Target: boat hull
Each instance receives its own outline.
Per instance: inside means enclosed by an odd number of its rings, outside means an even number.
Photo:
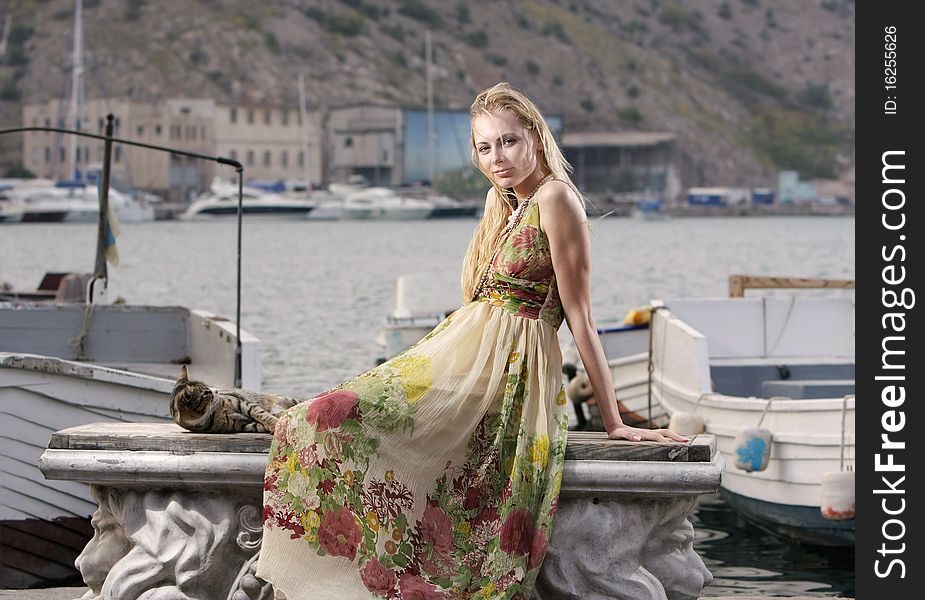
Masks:
[[[843,545],[853,544],[854,520],[826,520],[821,513],[823,479],[827,474],[853,470],[855,459],[855,417],[853,331],[853,305],[849,300],[813,299],[794,301],[787,299],[742,300],[706,299],[665,301],[670,310],[658,310],[653,318],[652,377],[652,398],[671,415],[682,413],[702,418],[706,432],[716,437],[717,449],[726,462],[721,489],[742,516],[780,535],[814,544]],[[737,436],[758,427],[771,434],[766,466],[748,471],[736,465],[740,452],[746,452]],[[842,397],[832,397],[834,389]]]
[[[233,385],[236,347],[234,324],[208,312],[178,307],[150,307],[130,305],[96,305],[86,329],[85,345],[80,351],[69,343],[85,322],[85,304],[9,302],[0,303],[0,451],[5,459],[0,464],[0,554],[0,588],[46,587],[80,581],[73,562],[92,534],[88,521],[98,505],[84,484],[70,481],[47,481],[36,466],[54,431],[95,422],[169,422],[169,396],[179,372],[179,364],[189,364],[194,376],[222,387]],[[260,341],[241,331],[241,387],[260,390]]]
[[[86,485],[76,482],[46,481],[36,465],[53,432],[63,428],[94,422],[166,422],[170,420],[168,411],[170,380],[116,373],[113,369],[103,373],[97,368],[45,357],[17,362],[18,358],[0,354],[0,403],[4,417],[0,420],[0,447],[5,458],[2,469],[3,484],[0,488],[0,529],[3,533],[2,551],[5,565],[0,568],[0,587],[16,589],[60,585],[81,581],[73,563],[93,534],[90,519],[97,506]],[[105,375],[120,377],[122,383],[100,380]]]
[[[855,546],[855,519],[840,521],[828,520],[822,517],[818,507],[769,502],[737,494],[722,486],[720,493],[724,500],[748,522],[774,534],[807,544],[838,547]]]
[[[255,216],[289,218],[305,218],[312,210],[313,206],[245,206],[242,207],[244,216]],[[212,206],[204,208],[188,216],[189,218],[206,217],[216,217],[233,216],[237,215],[237,205],[232,206]]]

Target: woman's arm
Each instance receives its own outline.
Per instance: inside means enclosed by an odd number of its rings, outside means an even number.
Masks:
[[[542,229],[549,240],[552,260],[566,321],[572,334],[602,414],[608,437],[615,439],[665,441],[669,438],[678,441],[687,441],[687,439],[665,429],[652,430],[626,426],[620,417],[610,370],[592,317],[590,297],[590,244],[585,211],[575,193],[563,182],[549,182],[537,195]]]

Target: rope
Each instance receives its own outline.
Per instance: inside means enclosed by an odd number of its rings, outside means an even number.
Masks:
[[[697,409],[698,409],[703,398],[707,396],[707,394],[705,393],[699,395],[697,400],[691,413],[692,415],[695,414]]]
[[[766,349],[765,356],[770,356],[776,348],[784,333],[790,320],[796,300],[796,296],[792,296],[791,299],[787,314],[778,334],[771,348],[770,349]],[[765,307],[767,298],[762,298],[762,304],[763,310],[767,310]],[[764,330],[767,331],[767,323],[766,312],[764,318]]]
[[[773,401],[773,399],[768,399],[765,407],[762,413],[758,423],[756,427],[760,427],[764,419],[770,408]]]
[[[84,312],[80,331],[77,336],[68,340],[69,346],[77,349],[77,360],[81,360],[85,357],[86,343],[88,336],[90,323],[94,309],[95,304],[92,302],[94,285],[102,279],[96,277],[89,280],[86,291]]]
[[[650,314],[649,329],[648,352],[648,366],[647,399],[648,421],[650,429],[653,428],[652,413],[652,388],[653,376],[655,368],[653,353],[653,346],[655,315],[657,311],[666,308],[663,306],[653,306]]]

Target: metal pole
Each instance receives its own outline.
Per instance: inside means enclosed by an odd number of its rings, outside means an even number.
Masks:
[[[298,78],[299,88],[299,110],[301,130],[301,135],[303,158],[303,169],[307,192],[311,192],[312,188],[311,176],[309,158],[309,150],[308,115],[306,107],[306,99],[304,87],[304,78],[301,73]]]
[[[434,143],[435,139],[434,122],[432,61],[433,59],[431,39],[431,34],[428,30],[425,34],[425,48],[427,107],[427,147],[428,151],[427,160],[427,174],[429,186],[433,186],[433,182],[435,169],[434,160]]]
[[[237,220],[237,277],[236,306],[236,340],[234,385],[239,389],[242,385],[242,353],[241,330],[241,295],[242,279],[241,275],[242,269],[242,232],[243,210],[243,167],[237,168],[238,180],[238,197]]]
[[[114,131],[114,118],[113,114],[108,114],[105,129],[105,135],[102,172],[99,184],[99,204],[98,235],[96,256],[94,274],[94,278],[107,279],[107,266],[105,254],[109,227],[108,220],[108,213],[109,201],[108,197],[110,178],[112,146],[112,138]]]
[[[83,54],[82,47],[83,43],[82,20],[82,0],[77,0],[75,4],[75,20],[73,54],[70,115],[75,124],[75,130],[80,131],[82,127],[81,111],[83,98]],[[69,171],[66,179],[76,179],[78,146],[76,137],[72,137],[69,144],[68,165]],[[84,157],[85,162],[88,157]]]

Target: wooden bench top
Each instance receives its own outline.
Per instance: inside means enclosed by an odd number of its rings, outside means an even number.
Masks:
[[[244,433],[236,434],[206,434],[189,432],[172,423],[91,423],[62,430],[52,434],[48,449],[144,451],[166,451],[177,454],[189,454],[199,452],[268,453],[272,437],[267,434]],[[620,440],[609,440],[604,432],[571,431],[569,435],[565,460],[661,461],[676,462],[710,462],[716,445],[713,436],[707,435],[692,436],[688,443],[631,442]]]

